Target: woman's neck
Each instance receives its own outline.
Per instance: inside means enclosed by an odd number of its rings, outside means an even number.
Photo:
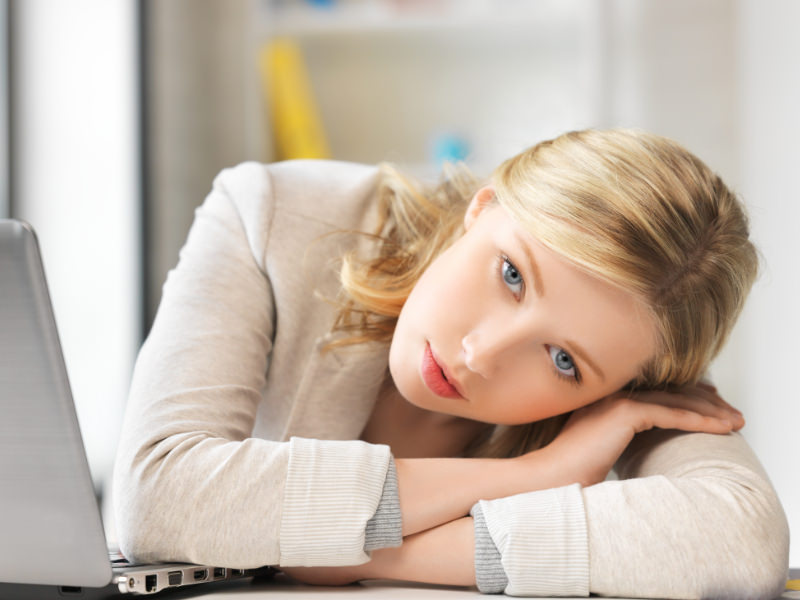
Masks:
[[[370,418],[361,435],[361,439],[368,442],[386,444],[392,448],[393,455],[397,458],[424,458],[460,456],[475,438],[492,426],[488,424],[423,409],[411,404],[401,396],[392,383],[391,378],[387,378],[387,382],[383,385]]]

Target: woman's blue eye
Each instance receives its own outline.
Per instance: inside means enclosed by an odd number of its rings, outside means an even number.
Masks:
[[[511,291],[518,297],[521,295],[524,283],[521,274],[517,269],[507,258],[503,257],[501,269],[502,276],[504,281]]]
[[[565,376],[576,378],[576,368],[572,359],[568,353],[562,349],[551,345],[549,349],[552,361],[559,373]]]

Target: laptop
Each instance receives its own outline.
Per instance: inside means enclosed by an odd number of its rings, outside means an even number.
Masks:
[[[152,594],[165,589],[270,574],[272,569],[242,570],[213,565],[171,564],[131,565],[116,551],[109,551],[74,406],[36,237],[32,228],[22,221],[0,219],[0,598],[108,598],[123,593]]]

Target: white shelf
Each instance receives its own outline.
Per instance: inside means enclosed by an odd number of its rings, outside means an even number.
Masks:
[[[453,32],[475,30],[481,28],[500,30],[507,28],[532,27],[546,23],[548,29],[567,25],[574,20],[576,0],[542,0],[534,2],[521,0],[466,0],[459,2],[453,0],[405,2],[392,2],[384,0],[338,1],[329,6],[315,6],[308,2],[276,2],[272,0],[261,0],[260,17],[261,35],[268,36],[282,35],[297,37],[317,36],[370,35]],[[533,29],[531,35],[538,33]]]
[[[601,5],[578,0],[332,0],[331,6],[316,6],[310,0],[253,0],[251,31],[255,47],[282,36],[292,38],[300,45],[334,158],[363,162],[394,161],[419,173],[436,172],[434,142],[442,136],[462,139],[471,150],[466,160],[481,175],[487,175],[485,165],[493,165],[532,144],[571,127],[596,125],[597,85],[599,33]]]

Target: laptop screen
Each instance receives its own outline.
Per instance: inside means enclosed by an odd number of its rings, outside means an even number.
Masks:
[[[18,221],[0,219],[0,516],[0,581],[7,582],[100,587],[111,581],[111,570],[102,523],[83,446],[36,239],[30,227]]]

